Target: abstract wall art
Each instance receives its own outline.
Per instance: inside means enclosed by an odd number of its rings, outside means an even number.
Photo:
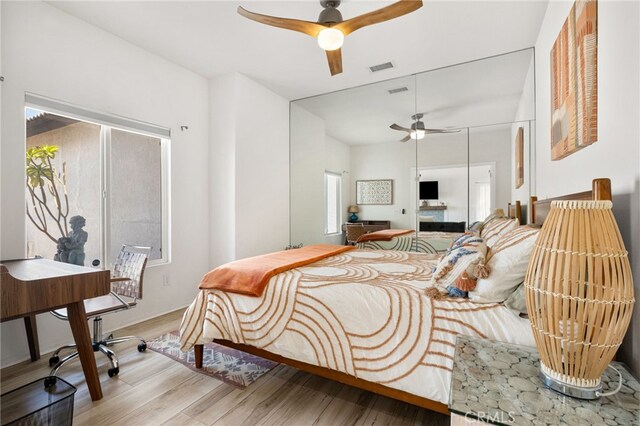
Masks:
[[[559,160],[597,141],[597,0],[576,0],[551,50],[550,58],[551,72],[551,160]]]
[[[356,180],[356,204],[361,205],[390,205],[393,201],[393,180]]]

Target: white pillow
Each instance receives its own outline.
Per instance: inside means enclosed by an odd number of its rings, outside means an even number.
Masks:
[[[465,272],[472,276],[475,267],[479,262],[485,259],[487,248],[486,244],[483,239],[472,234],[464,234],[453,242],[451,246],[440,260],[433,273],[431,280],[432,285],[440,287],[445,290],[447,286],[453,285],[460,276]]]
[[[489,251],[485,264],[490,271],[488,278],[478,278],[475,290],[469,292],[469,299],[482,303],[497,302],[502,302],[507,299],[523,280],[528,266],[529,261],[539,229],[526,226],[519,226],[503,235]]]
[[[481,230],[480,235],[484,240],[489,248],[491,248],[499,240],[501,236],[518,227],[519,223],[517,219],[513,219],[506,217],[496,217],[485,223],[485,224]]]

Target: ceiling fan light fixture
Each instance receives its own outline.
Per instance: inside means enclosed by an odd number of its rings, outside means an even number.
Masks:
[[[415,139],[420,140],[425,138],[426,132],[427,131],[419,129],[417,130],[412,130],[410,133],[410,135],[411,139]]]
[[[323,50],[328,51],[332,51],[341,48],[344,42],[344,34],[340,30],[333,28],[325,28],[319,32],[317,38],[318,44]]]

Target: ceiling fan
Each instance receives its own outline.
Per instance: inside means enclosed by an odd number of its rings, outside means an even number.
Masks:
[[[276,17],[254,13],[241,7],[237,10],[240,15],[260,23],[303,33],[318,39],[319,46],[326,51],[330,71],[332,76],[342,72],[342,62],[341,49],[345,36],[363,27],[383,22],[406,14],[418,9],[422,6],[422,0],[402,0],[385,7],[347,20],[343,20],[341,13],[337,8],[340,4],[341,0],[321,0],[320,4],[324,9],[320,14],[317,22],[313,22],[287,18]]]
[[[417,113],[417,114],[410,116],[414,122],[410,128],[406,128],[394,123],[395,124],[390,125],[390,129],[397,130],[406,132],[409,134],[407,136],[400,140],[400,142],[405,142],[410,140],[415,139],[419,140],[424,138],[426,134],[451,133],[457,133],[461,130],[445,129],[429,129],[425,128],[424,122],[420,120],[424,117],[424,113]]]

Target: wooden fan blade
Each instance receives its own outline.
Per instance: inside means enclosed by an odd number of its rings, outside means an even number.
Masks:
[[[324,25],[314,22],[285,18],[275,17],[251,12],[239,6],[237,10],[237,13],[247,18],[263,24],[299,32],[309,35],[313,37],[317,37],[318,33],[327,27]]]
[[[407,132],[411,132],[411,129],[405,128],[394,123],[395,124],[390,125],[390,128],[394,130],[405,131]]]
[[[326,51],[327,58],[331,74],[333,76],[337,74],[342,73],[342,63],[341,48],[330,51]]]
[[[345,36],[363,27],[383,22],[401,16],[419,9],[423,4],[421,0],[401,0],[386,7],[361,15],[333,25],[332,28],[336,28],[343,32]]]
[[[459,128],[458,130],[438,129],[425,129],[425,132],[428,134],[441,133],[456,133],[460,132]]]
[[[400,140],[400,142],[404,142],[403,143],[408,141],[412,139],[411,135],[407,135],[406,137]]]

